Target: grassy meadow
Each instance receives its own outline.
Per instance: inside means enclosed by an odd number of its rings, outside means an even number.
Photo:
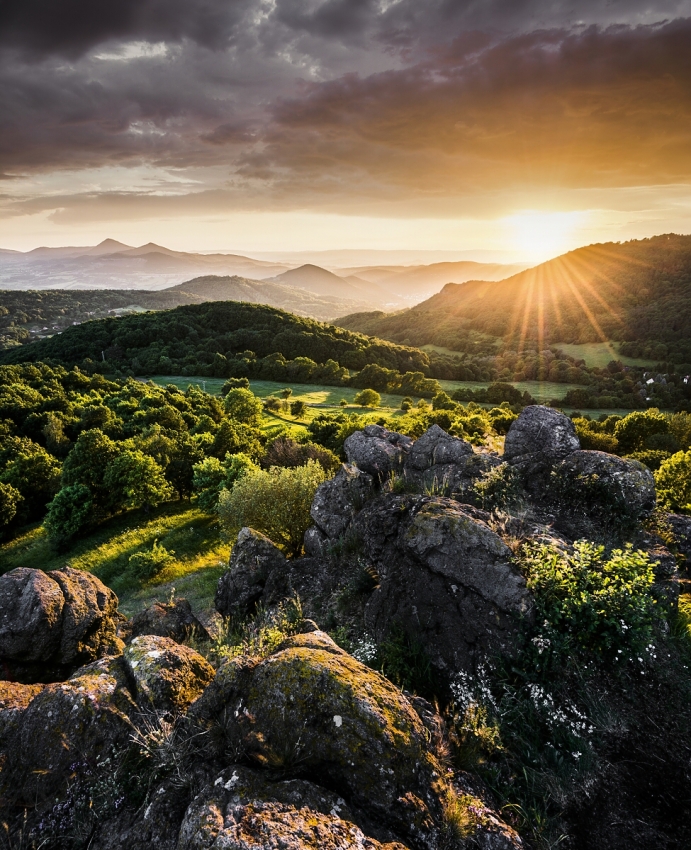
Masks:
[[[219,538],[217,517],[203,513],[187,501],[164,504],[146,514],[138,510],[114,518],[83,537],[65,553],[57,553],[51,548],[46,533],[40,525],[35,525],[0,547],[0,574],[19,567],[39,567],[47,571],[67,566],[93,573],[118,594],[121,609],[128,617],[158,600],[166,600],[172,595],[187,598],[195,611],[212,608],[217,580],[227,564],[231,546]],[[150,550],[156,540],[176,555],[173,560],[153,581],[143,582],[128,570],[129,557],[137,551]]]

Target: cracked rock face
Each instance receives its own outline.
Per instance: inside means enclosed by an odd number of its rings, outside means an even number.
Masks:
[[[311,507],[310,514],[319,529],[331,540],[337,539],[346,529],[357,512],[371,495],[374,488],[373,477],[350,463],[342,464],[335,477],[319,486],[315,494]]]
[[[55,681],[66,677],[72,670],[103,656],[120,652],[123,645],[116,633],[119,617],[117,596],[94,576],[79,570],[68,568],[47,572],[20,567],[0,577],[0,664],[6,677],[26,681]]]
[[[410,450],[413,444],[412,439],[377,425],[368,425],[361,431],[356,431],[345,440],[344,449],[349,463],[356,465],[359,469],[379,480],[385,479],[390,472],[397,472],[401,470],[404,458]]]
[[[219,579],[215,600],[216,609],[223,616],[239,615],[245,616],[251,613],[262,595],[267,577],[275,567],[284,568],[286,564],[285,556],[268,537],[250,528],[244,527],[239,533],[231,554],[228,570]]]
[[[580,445],[573,423],[567,416],[551,408],[540,405],[532,405],[523,409],[519,416],[511,425],[505,439],[504,448],[504,460],[521,470],[525,484],[529,491],[537,495],[544,484],[545,474],[557,463],[579,449]]]
[[[531,615],[531,597],[523,578],[510,561],[510,550],[473,509],[446,498],[436,497],[384,495],[366,506],[354,522],[364,542],[364,557],[376,570],[380,581],[365,608],[365,621],[377,639],[382,640],[396,624],[423,642],[435,666],[450,671],[472,668],[489,653],[512,654],[520,619]]]

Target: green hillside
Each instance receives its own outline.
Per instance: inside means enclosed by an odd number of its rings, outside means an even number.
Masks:
[[[88,322],[66,329],[63,333],[3,352],[0,356],[0,362],[9,364],[50,360],[70,368],[76,365],[109,373],[143,375],[158,373],[223,377],[251,374],[253,361],[276,354],[275,375],[262,375],[257,377],[299,380],[308,365],[331,363],[326,371],[335,373],[333,382],[340,383],[339,369],[359,370],[371,363],[403,373],[410,371],[428,371],[429,357],[419,350],[367,337],[267,306],[238,302],[209,302],[156,313],[137,314]],[[295,367],[295,375],[284,375],[284,362],[301,360]],[[329,383],[325,374],[319,374],[320,381]]]
[[[498,282],[476,281],[446,285],[440,293],[411,309],[394,314],[360,313],[337,320],[340,326],[408,345],[434,345],[459,352],[491,355],[503,350],[545,349],[562,344],[569,346],[615,341],[619,355],[680,364],[680,370],[691,371],[691,237],[671,234],[638,241],[589,245]]]

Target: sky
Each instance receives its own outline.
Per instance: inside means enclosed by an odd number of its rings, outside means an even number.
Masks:
[[[152,240],[180,250],[233,250],[248,253],[344,249],[448,251],[514,261],[536,262],[585,244],[691,231],[691,0],[266,0],[5,0],[0,7],[0,248],[28,250],[39,245],[86,245],[108,237],[138,245]]]

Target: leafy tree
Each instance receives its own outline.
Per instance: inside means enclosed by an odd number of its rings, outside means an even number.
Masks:
[[[655,474],[655,478],[658,500],[661,505],[670,511],[691,514],[691,450],[689,451],[676,453],[663,462]]]
[[[229,454],[233,455],[239,452],[243,452],[253,457],[259,456],[262,451],[262,433],[257,429],[226,419],[221,425],[214,438],[210,451],[212,455],[220,459],[224,459]]]
[[[291,413],[294,417],[299,419],[304,417],[307,409],[307,406],[305,402],[301,400],[296,400],[290,404],[290,409]]]
[[[53,543],[58,549],[62,549],[69,545],[77,534],[85,528],[94,519],[94,507],[92,494],[88,487],[82,484],[75,484],[61,488],[48,507],[48,512],[44,521],[44,526]]]
[[[59,489],[61,464],[42,447],[28,440],[0,475],[0,481],[15,488],[22,495],[21,507],[21,519],[26,522],[42,516],[48,503]]]
[[[332,452],[323,446],[312,443],[300,443],[286,436],[280,436],[267,449],[265,454],[261,459],[261,466],[266,469],[275,466],[290,468],[304,465],[310,460],[315,460],[320,464],[326,473],[334,473],[340,465],[340,459]]]
[[[666,417],[659,410],[652,408],[645,411],[635,411],[617,422],[614,431],[614,435],[623,453],[629,453],[643,449],[647,439],[655,434],[665,434],[669,432],[669,423]]]
[[[262,401],[248,389],[242,388],[236,388],[230,390],[226,396],[224,406],[226,412],[230,418],[236,422],[257,428],[261,424],[262,418]]]
[[[94,502],[97,507],[108,510],[112,502],[112,494],[104,479],[104,472],[111,462],[118,456],[120,449],[117,443],[97,429],[93,429],[81,433],[65,461],[62,470],[62,486],[69,486],[75,484],[81,484],[89,488],[93,496]]]
[[[369,388],[363,390],[357,394],[354,399],[355,403],[362,406],[375,408],[379,406],[381,402],[380,394],[374,390]]]
[[[19,506],[23,499],[21,492],[10,484],[0,483],[0,530],[4,529],[10,524],[17,514]]]
[[[232,490],[225,490],[220,493],[218,509],[222,529],[229,535],[235,535],[243,526],[249,526],[267,535],[290,555],[297,555],[302,551],[304,534],[311,524],[310,509],[316,490],[326,477],[322,467],[314,461],[309,461],[306,465],[294,468],[282,468],[274,467],[267,471],[250,472],[236,482]]]
[[[250,384],[247,377],[230,377],[223,385],[221,389],[221,394],[224,398],[232,389],[239,388],[243,388],[250,389]]]
[[[293,391],[292,388],[285,388],[281,391],[281,395],[284,400],[288,400],[292,394]]]
[[[105,470],[104,483],[111,493],[114,504],[125,509],[150,508],[170,498],[173,494],[172,488],[166,480],[160,467],[153,459],[139,450],[125,449],[109,463]]]

